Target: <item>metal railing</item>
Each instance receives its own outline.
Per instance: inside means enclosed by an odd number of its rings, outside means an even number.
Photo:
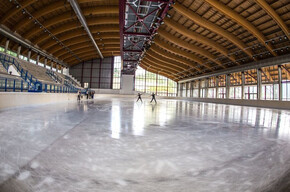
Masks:
[[[22,68],[22,67],[16,59],[12,57],[2,53],[0,53],[0,61],[4,67],[8,71],[9,64],[13,65],[17,71],[20,75],[21,78],[25,81],[29,83],[29,91],[36,91],[36,92],[41,90],[42,84],[41,82],[36,79],[38,78],[36,78],[26,70]]]
[[[29,83],[23,80],[10,78],[0,77],[0,92],[29,92]],[[47,84],[42,84],[42,90],[38,91],[40,92],[55,93],[77,93],[79,89],[78,89],[74,87],[69,87],[61,85]]]

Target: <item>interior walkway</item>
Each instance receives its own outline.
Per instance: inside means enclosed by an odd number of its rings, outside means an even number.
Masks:
[[[226,192],[265,191],[274,189],[278,181],[284,177],[290,167],[290,127],[289,123],[290,112],[286,111],[248,107],[232,106],[173,100],[158,100],[157,105],[149,103],[149,98],[142,103],[135,103],[135,99],[129,98],[109,98],[103,97],[90,101],[86,101],[34,106],[4,110],[0,110],[0,192],[94,192],[98,191],[139,192],[185,192],[214,191]]]

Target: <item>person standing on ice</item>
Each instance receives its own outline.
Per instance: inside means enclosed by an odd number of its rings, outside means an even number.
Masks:
[[[142,103],[141,95],[143,94],[139,93],[138,94],[138,98],[136,102],[138,102],[140,99]]]
[[[152,98],[150,102],[150,103],[154,100],[156,104],[157,102],[155,97],[155,93],[153,93],[151,94]]]

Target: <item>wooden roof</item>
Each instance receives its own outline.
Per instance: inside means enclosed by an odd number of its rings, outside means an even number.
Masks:
[[[164,22],[159,29],[154,41],[141,63],[140,66],[152,72],[159,73],[177,81],[184,78],[248,63],[289,53],[289,46],[290,4],[289,0],[176,0]],[[65,0],[17,0],[21,6],[17,8],[14,1],[0,0],[0,23],[52,54],[70,65],[78,64],[77,56],[82,60],[87,60],[99,57],[88,36],[83,29],[69,3]],[[93,35],[104,56],[120,55],[119,18],[119,0],[77,0],[81,8]],[[24,8],[42,25],[53,35],[49,35],[39,24],[35,24],[35,20],[29,18],[28,14],[23,12]],[[17,44],[10,43],[10,49],[17,51]],[[0,43],[4,46],[6,38],[1,36]]]

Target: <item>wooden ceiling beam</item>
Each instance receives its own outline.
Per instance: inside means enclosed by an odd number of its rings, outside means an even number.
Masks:
[[[184,25],[179,24],[179,23],[174,21],[171,19],[167,18],[166,20],[165,18],[165,24],[172,29],[177,32],[181,34],[186,37],[203,44],[206,45],[219,52],[223,55],[231,60],[231,61],[235,61],[235,59],[233,55],[229,55],[229,51],[225,48],[221,46],[214,41],[203,36],[196,32],[186,28]]]
[[[99,58],[98,58],[90,56],[87,56],[82,58],[84,62],[85,61],[86,61],[94,59],[101,59]],[[79,64],[82,63],[78,60],[76,59],[74,60],[69,63],[68,62],[69,66],[77,65],[75,64]],[[107,57],[117,56],[118,55],[113,55],[110,53],[106,53],[102,55],[106,58]]]
[[[87,44],[89,43],[89,39],[83,38],[73,38],[75,39],[71,39],[73,40],[71,41],[68,40],[64,42],[65,45],[70,48],[72,46],[76,45],[80,43],[87,43]],[[55,52],[56,53],[60,51],[62,51],[63,47],[58,44],[55,45],[57,46],[54,46],[47,50],[49,52],[53,54],[53,56]],[[121,42],[119,40],[109,39],[105,39],[101,42],[105,45],[118,44]],[[101,46],[101,43],[99,42],[96,43]]]
[[[71,38],[82,35],[85,35],[84,31],[78,26],[77,26],[74,21],[72,26],[71,24],[68,25],[66,24],[64,25],[60,28],[52,29],[50,32],[59,38],[60,41],[64,41]],[[114,32],[119,32],[119,25],[95,25],[93,26],[89,26],[92,32],[92,33],[96,33],[101,32],[99,33]],[[52,36],[51,38],[47,33],[44,33],[42,34],[33,40],[33,43],[41,46],[45,44],[48,40],[52,40]]]
[[[156,74],[160,74],[172,80],[175,78],[176,78],[176,76],[171,74],[172,73],[168,73],[161,70],[153,69],[149,69],[151,68],[146,65],[147,64],[141,63],[139,66],[145,70]]]
[[[177,62],[181,63],[187,67],[193,67],[195,70],[200,71],[201,71],[194,62],[190,62],[190,61],[176,55],[165,51],[158,46],[154,44],[150,47],[150,51],[151,50],[160,55],[167,58],[168,59],[173,60]]]
[[[154,58],[156,61],[160,62],[160,64],[166,64],[171,67],[175,68],[181,71],[188,69],[188,67],[182,64],[180,64],[171,60],[168,59],[160,55],[155,53],[154,51],[150,49],[146,53],[146,58],[148,54],[149,58],[150,57]]]
[[[220,61],[216,60],[217,58],[212,54],[206,50],[203,49],[192,44],[190,44],[184,41],[177,37],[166,32],[165,30],[159,29],[157,33],[168,41],[190,51],[194,52],[201,55],[205,57],[209,60],[215,63],[223,68],[225,68],[221,63]]]
[[[200,17],[200,16],[189,9],[180,4],[181,3],[176,2],[174,6],[175,10],[192,21],[196,23],[196,24],[213,32],[226,39],[231,42],[243,51],[249,56],[252,58],[253,57],[253,53],[251,49],[246,49],[247,47],[244,43],[235,36],[229,32],[218,26],[212,23],[204,18]]]
[[[53,13],[65,8],[67,9],[69,8],[70,9],[70,5],[69,3],[65,3],[62,1],[58,1],[53,3],[52,3],[40,9],[33,13],[32,14],[34,18],[39,19],[39,18],[47,15],[51,15]],[[86,15],[90,15],[111,14],[117,14],[119,13],[119,9],[118,6],[93,6],[91,7],[86,7],[82,8],[83,14]],[[12,31],[16,31],[17,29],[21,29],[26,27],[27,25],[32,24],[34,25],[34,20],[28,19],[28,17],[25,21],[25,19],[21,19],[15,26]],[[71,10],[70,10],[66,13],[67,12],[60,13],[63,14],[67,14],[68,12],[71,16]]]
[[[204,61],[200,58],[191,53],[190,53],[183,51],[182,50],[172,46],[164,42],[159,38],[155,38],[154,43],[155,41],[155,45],[157,45],[161,48],[173,54],[178,55],[182,57],[186,58],[193,62],[195,62],[200,65],[205,67],[210,70],[212,70],[210,66],[207,64],[202,64],[206,62]]]
[[[90,47],[88,43],[82,43],[84,44],[79,44],[72,47],[70,47],[70,50],[75,53],[79,51],[80,50],[89,51],[91,47],[92,49],[95,48],[91,46]],[[109,45],[107,46],[103,46],[105,47],[100,46],[100,50],[120,50],[120,45]],[[53,55],[56,57],[65,57],[66,55],[70,55],[70,53],[66,51],[61,51],[63,52],[58,52]]]
[[[80,55],[80,59],[84,60],[84,58],[88,57],[86,56],[91,56],[95,55],[95,58],[99,58],[99,54],[98,56],[95,51],[90,51],[92,52],[86,52]],[[120,51],[111,51],[107,50],[109,51],[104,51],[104,55],[112,53],[117,54],[115,55],[120,55]],[[78,60],[74,57],[68,57],[70,58],[66,58],[64,61],[67,63],[71,62],[69,61]]]
[[[108,24],[119,24],[119,18],[110,16],[111,17],[105,16],[102,17],[92,18],[87,19],[87,22],[88,26],[97,25]],[[72,20],[71,13],[65,13],[67,14],[63,14],[57,17],[54,17],[49,20],[47,20],[41,24],[43,25],[43,26],[49,30],[50,27],[55,26],[56,26],[63,23],[64,22]],[[26,39],[31,39],[39,33],[44,32],[42,31],[44,30],[37,25],[32,28],[28,29],[26,33],[22,34],[21,36]],[[81,27],[81,24],[80,24],[75,21],[71,21],[73,22],[73,26],[70,27],[74,27],[77,26]],[[62,28],[67,26],[63,25],[61,26],[56,27],[58,28]],[[51,32],[53,35],[57,35],[55,34]]]
[[[0,23],[4,24],[4,23],[15,15],[19,12],[23,10],[22,9],[26,8],[31,5],[38,1],[39,0],[25,0],[21,2],[21,8],[16,9],[14,6],[4,13],[4,16],[1,20],[0,18]],[[80,4],[92,2],[92,0],[78,0],[79,5]],[[119,4],[118,0],[110,0],[110,5],[117,5]],[[97,1],[102,2],[107,0],[94,0]]]
[[[178,73],[178,72],[183,71],[181,67],[176,67],[174,64],[174,66],[170,63],[163,61],[162,62],[154,57],[150,56],[152,55],[146,54],[146,58],[145,56],[142,60],[146,59],[144,60],[147,61],[152,61],[150,62],[154,63],[159,66],[163,66],[168,69],[170,69]]]
[[[173,74],[178,77],[182,75],[180,75],[176,74],[179,72],[176,70],[171,69],[166,66],[160,65],[152,61],[148,60],[144,58],[141,62],[141,64],[146,65],[150,68],[152,68],[159,71],[163,71],[168,73],[169,74]]]
[[[94,51],[94,49],[90,50],[92,51],[88,50],[89,48],[88,46],[87,49],[79,49],[75,51],[72,52],[80,58],[84,55],[82,54],[87,54],[89,53],[94,54],[95,49]],[[68,53],[59,57],[60,60],[65,60],[71,57],[75,57],[74,56]],[[120,51],[120,49],[118,48],[116,49],[111,49],[105,50],[101,49],[102,51],[107,52],[111,52]]]
[[[286,36],[287,36],[289,40],[290,38],[290,34],[289,36],[290,32],[289,29],[286,24],[282,19],[268,3],[264,0],[255,0],[256,3],[271,16],[272,19],[275,20],[275,21],[283,31]]]
[[[269,44],[266,44],[267,39],[266,38],[253,24],[248,21],[243,17],[236,12],[234,11],[230,8],[218,1],[209,0],[205,0],[206,2],[214,8],[221,12],[229,18],[233,20],[246,29],[256,37],[268,50],[272,55],[277,56],[277,54],[273,51],[273,47]]]

